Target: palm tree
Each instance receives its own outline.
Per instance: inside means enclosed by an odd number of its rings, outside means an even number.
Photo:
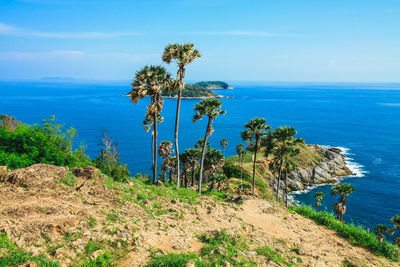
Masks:
[[[166,182],[166,174],[168,167],[169,163],[168,161],[170,156],[174,151],[175,150],[171,149],[172,145],[172,142],[168,141],[162,141],[159,146],[158,151],[159,156],[163,158],[163,162],[161,167],[162,173],[161,171],[163,183],[164,182]]]
[[[226,147],[228,144],[228,140],[224,138],[224,140],[223,138],[220,142],[220,146],[221,145],[223,149],[223,154],[225,158],[225,151]]]
[[[278,169],[277,190],[276,189],[277,196],[277,200],[279,200],[279,195],[280,183],[282,176],[282,169],[286,161],[287,163],[292,158],[300,153],[300,150],[296,149],[295,147],[301,144],[304,144],[304,140],[300,138],[293,138],[298,132],[291,126],[282,126],[272,131],[270,136],[268,139],[268,149],[266,149],[266,157],[271,151],[274,157],[271,165],[275,165]],[[292,163],[296,163],[293,160]]]
[[[224,157],[220,150],[213,149],[209,149],[205,154],[204,161],[204,171],[209,177],[213,177],[215,175],[223,168],[224,164]]]
[[[243,175],[242,176],[243,172],[243,162],[244,156],[246,152],[245,151],[245,146],[241,143],[236,146],[236,150],[238,157],[239,162],[240,160],[241,170],[241,174],[240,178],[242,179]]]
[[[338,184],[332,187],[331,191],[331,195],[340,195],[339,203],[335,203],[334,205],[334,209],[337,215],[337,217],[336,218],[343,222],[343,215],[345,214],[346,210],[346,196],[350,195],[354,190],[354,186],[350,184],[346,183],[342,183],[344,184]]]
[[[200,163],[198,163],[201,157],[201,151],[200,149],[190,148],[184,151],[183,155],[186,159],[187,160],[189,165],[192,172],[192,178],[191,185],[193,186],[195,183],[195,171],[199,164]]]
[[[160,66],[146,66],[140,70],[136,73],[134,81],[132,83],[132,88],[129,94],[131,101],[135,104],[137,104],[139,100],[147,96],[151,96],[151,103],[147,108],[146,117],[153,117],[154,146],[153,177],[153,183],[156,183],[157,179],[157,134],[157,127],[158,117],[162,110],[164,100],[161,98],[162,91],[167,90],[171,82],[171,78],[169,74],[164,67]]]
[[[178,91],[177,106],[176,112],[175,129],[175,135],[174,137],[176,154],[177,158],[177,187],[179,187],[180,177],[179,155],[178,136],[179,123],[180,107],[182,91],[184,88],[184,84],[183,80],[185,77],[185,66],[193,62],[196,58],[201,57],[201,53],[196,49],[194,49],[194,43],[181,44],[175,43],[174,44],[170,44],[165,47],[162,57],[162,59],[165,63],[169,64],[173,61],[177,64],[178,68],[177,75],[172,91]]]
[[[176,156],[170,156],[168,159],[169,176],[170,176],[169,178],[169,182],[172,183],[173,174],[176,174]]]
[[[244,125],[244,126],[247,130],[243,131],[241,134],[242,139],[250,143],[250,145],[254,150],[253,174],[253,187],[252,192],[254,196],[255,193],[255,172],[257,153],[259,149],[260,145],[260,142],[263,137],[267,135],[271,127],[270,126],[266,124],[266,120],[263,118],[254,118]]]
[[[395,244],[400,247],[400,215],[398,215],[394,216],[394,217],[390,219],[394,224],[394,229],[395,227],[398,231],[397,237],[394,240],[394,244]]]
[[[379,224],[374,227],[375,236],[380,242],[384,242],[383,241],[385,237],[385,233],[388,233],[389,231],[389,227],[383,224]]]
[[[143,125],[146,132],[150,132],[149,131],[151,127],[152,125],[153,127],[153,121],[154,123],[153,117],[147,116],[145,116],[145,118],[143,122]],[[151,149],[152,161],[152,167],[154,164],[154,131],[152,131]],[[157,116],[157,122],[161,122],[160,123],[164,121],[164,117],[162,117],[159,113]]]
[[[294,156],[296,156],[299,154],[300,150],[295,148],[289,147],[291,148],[288,148],[287,154],[284,161],[283,162],[284,166],[283,167],[283,171],[285,186],[285,193],[284,191],[285,197],[285,204],[287,208],[288,206],[288,185],[287,178],[288,174],[289,174],[297,168],[297,163],[294,159]]]
[[[319,208],[317,207],[321,206],[321,202],[322,200],[325,196],[326,195],[322,192],[316,192],[314,195],[315,201],[316,199],[315,207]]]
[[[225,115],[226,111],[220,109],[223,103],[217,99],[213,98],[210,98],[203,100],[196,104],[194,108],[195,114],[193,117],[193,122],[200,120],[205,116],[209,117],[202,149],[202,153],[200,166],[199,177],[199,194],[201,194],[201,190],[203,175],[204,158],[206,149],[207,140],[212,134],[214,130],[212,127],[212,122],[220,115]]]
[[[204,140],[203,138],[199,138],[199,139],[194,146],[195,149],[202,149],[204,144]],[[206,146],[206,150],[209,150],[211,146],[211,143],[208,141],[207,140]]]

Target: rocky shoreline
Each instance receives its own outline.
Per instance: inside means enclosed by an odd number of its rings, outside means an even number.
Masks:
[[[353,174],[346,164],[345,156],[341,149],[334,147],[330,148],[318,145],[311,145],[318,153],[320,157],[319,161],[311,164],[305,168],[299,168],[289,174],[287,178],[288,184],[288,192],[291,193],[307,190],[313,186],[318,185],[336,183],[342,177],[348,176]],[[280,188],[281,197],[283,197],[284,189],[285,186],[284,181],[281,181]],[[273,179],[272,184],[272,188],[277,188],[276,179]]]

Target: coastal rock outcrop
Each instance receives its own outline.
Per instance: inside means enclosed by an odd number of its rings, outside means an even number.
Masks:
[[[351,175],[352,173],[346,165],[345,157],[340,149],[336,148],[332,148],[316,145],[311,145],[318,153],[319,157],[318,161],[308,165],[306,168],[299,168],[290,173],[287,178],[288,186],[288,192],[298,191],[307,189],[313,185],[331,183],[337,182],[340,177]],[[285,186],[284,181],[280,181],[280,191],[283,194]],[[276,189],[277,185],[276,179],[272,179],[272,188]]]

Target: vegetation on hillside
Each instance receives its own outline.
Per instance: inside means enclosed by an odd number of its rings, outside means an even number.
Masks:
[[[182,92],[182,97],[185,98],[193,98],[212,97],[218,97],[218,94],[215,93],[209,89],[206,88],[195,84],[185,84],[185,88]],[[169,92],[171,91],[169,91],[163,92],[162,96],[172,97],[176,97],[179,93],[175,91]]]
[[[229,84],[226,83],[221,81],[202,81],[194,84],[195,85],[203,87],[209,89],[226,89],[230,88]]]
[[[54,116],[53,116],[39,124],[32,125],[22,124],[10,116],[2,115],[0,127],[0,165],[4,165],[11,169],[22,168],[38,163],[44,163],[62,166],[79,167],[91,164],[88,156],[84,153],[85,147],[81,146],[76,149],[73,148],[77,132],[74,128],[65,129],[63,125],[56,123]]]

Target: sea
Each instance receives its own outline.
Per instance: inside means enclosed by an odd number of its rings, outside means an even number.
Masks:
[[[210,139],[213,148],[221,149],[219,143],[222,138],[228,139],[227,156],[235,155],[235,146],[242,141],[240,135],[245,123],[255,117],[263,117],[273,127],[292,125],[298,132],[297,137],[304,138],[307,143],[341,148],[354,175],[344,178],[339,182],[348,182],[355,186],[355,190],[348,198],[347,211],[345,217],[346,222],[356,224],[371,229],[380,222],[391,226],[390,218],[400,212],[400,84],[314,83],[230,82],[236,88],[232,90],[215,90],[219,94],[231,97],[222,99],[226,115],[217,118],[213,125],[215,130]],[[121,160],[126,164],[133,175],[137,173],[151,173],[151,135],[145,131],[142,123],[149,100],[145,98],[136,105],[131,103],[126,95],[130,90],[130,82],[69,81],[65,82],[41,81],[1,81],[0,86],[0,114],[9,114],[26,123],[32,124],[39,123],[53,115],[57,118],[57,122],[77,129],[79,134],[76,143],[88,146],[86,151],[92,158],[96,158],[102,146],[101,141],[104,132],[108,133],[117,144]],[[200,100],[187,99],[182,101],[179,135],[181,151],[194,145],[198,139],[205,136],[206,119],[192,123],[193,106]],[[299,204],[314,205],[313,194],[318,191],[324,192],[326,196],[320,209],[331,211],[334,203],[338,197],[330,195],[331,185],[323,185],[293,194],[292,198]],[[159,141],[173,140],[176,99],[165,99],[163,110],[164,122],[159,124]]]

